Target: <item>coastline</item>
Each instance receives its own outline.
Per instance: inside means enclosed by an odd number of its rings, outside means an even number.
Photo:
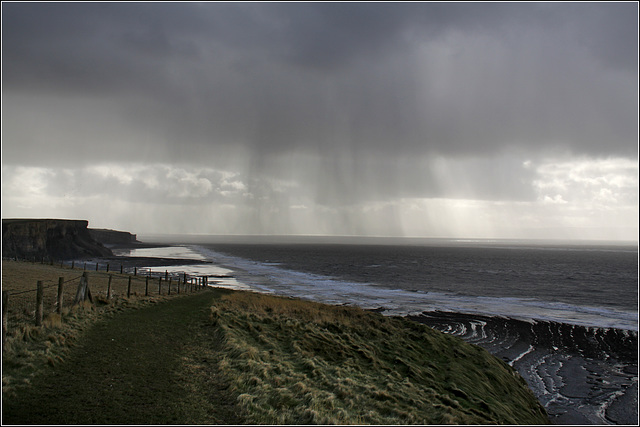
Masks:
[[[99,298],[96,304],[63,311],[57,323],[35,328],[22,324],[30,339],[22,339],[22,330],[13,325],[3,366],[3,419],[10,423],[139,423],[177,420],[189,424],[223,424],[246,417],[247,424],[355,423],[386,424],[548,424],[546,413],[523,380],[509,367],[485,351],[406,319],[386,317],[353,307],[340,307],[250,292],[200,288],[176,297],[135,295],[110,301]],[[54,277],[69,270],[60,266],[10,261],[17,273],[15,287],[30,287],[21,272],[35,268]],[[126,280],[126,274],[88,273],[96,291],[98,279],[114,276]],[[34,364],[39,373],[25,378],[25,369]],[[104,405],[104,395],[118,403],[114,409]],[[141,367],[135,360],[145,360]],[[14,381],[4,381],[11,374]]]
[[[497,316],[487,316],[448,312],[443,316],[435,312],[427,312],[417,316],[403,316],[449,334],[456,335],[468,342],[478,345],[517,369],[546,408],[555,424],[600,424],[605,423],[624,424],[635,423],[637,419],[637,331],[610,336],[596,333],[602,328],[575,327],[584,335],[582,341],[574,338],[574,330],[566,330],[565,325],[552,322],[532,322],[540,324],[536,331],[531,322]],[[205,264],[215,267],[218,263],[201,259],[116,256],[112,258],[129,269],[149,267],[175,267]],[[185,247],[181,245],[150,244],[121,246],[122,251],[148,248]],[[579,349],[589,348],[590,342],[603,344],[593,348],[594,353],[586,354]],[[384,306],[369,311],[386,312]],[[552,332],[546,334],[539,333],[546,328]]]

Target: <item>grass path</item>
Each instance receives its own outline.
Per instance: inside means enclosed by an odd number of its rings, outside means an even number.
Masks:
[[[33,379],[31,387],[20,390],[15,398],[3,400],[3,424],[237,424],[242,422],[235,405],[236,399],[226,390],[228,386],[219,378],[217,365],[215,337],[202,332],[200,325],[207,320],[207,307],[225,291],[216,290],[175,298],[149,307],[123,312],[97,323],[82,337],[64,362],[57,365],[46,373]]]

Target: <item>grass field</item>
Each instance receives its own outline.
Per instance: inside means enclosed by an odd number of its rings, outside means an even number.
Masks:
[[[14,388],[29,384],[33,376],[42,370],[61,362],[80,337],[97,321],[128,309],[147,306],[168,299],[167,284],[163,285],[160,294],[157,280],[149,284],[149,296],[145,296],[146,278],[141,276],[131,276],[126,274],[88,271],[89,282],[95,304],[73,305],[79,279],[85,271],[52,265],[18,261],[2,260],[2,290],[9,292],[6,341],[3,351],[3,394],[11,394]],[[35,327],[36,292],[36,284],[39,280],[44,283],[44,318],[42,327]],[[57,311],[57,284],[60,277],[64,278],[63,306],[58,315]],[[111,279],[111,299],[107,300],[107,292],[110,277]],[[131,298],[126,298],[129,281],[131,277]]]
[[[218,333],[225,345],[219,367],[228,379],[250,421],[259,424],[362,424],[526,424],[547,423],[546,414],[520,376],[511,368],[482,349],[403,318],[391,318],[352,307],[340,307],[246,292],[235,292],[215,301],[210,313],[212,333]]]
[[[18,323],[19,313],[14,318],[3,357],[3,423],[86,424],[246,424],[548,424],[546,413],[516,371],[480,348],[403,318],[391,318],[352,307],[340,307],[247,292],[216,289],[174,297],[158,296],[123,298],[65,309],[61,316],[52,315],[42,327]],[[29,265],[25,265],[26,286],[34,287]],[[14,287],[21,274],[14,272]],[[61,271],[51,271],[54,278]]]

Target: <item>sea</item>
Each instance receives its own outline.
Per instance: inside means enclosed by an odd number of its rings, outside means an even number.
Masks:
[[[405,316],[484,348],[517,370],[546,409],[553,424],[638,424],[638,243],[571,242],[469,239],[421,239],[248,236],[156,236],[140,236],[143,241],[165,246],[120,250],[117,256],[171,258],[172,263],[137,268],[148,274],[185,274],[206,277],[209,285],[301,298],[336,305],[354,305],[390,316]]]

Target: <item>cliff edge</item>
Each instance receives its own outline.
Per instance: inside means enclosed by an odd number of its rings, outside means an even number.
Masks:
[[[89,228],[89,233],[93,239],[105,245],[114,246],[123,246],[134,245],[137,243],[141,243],[137,240],[137,236],[128,232],[114,230],[108,229],[97,229]]]
[[[2,219],[2,256],[21,259],[39,259],[44,258],[57,260],[74,258],[114,256],[112,252],[101,243],[92,237],[88,228],[88,220],[42,219]]]

